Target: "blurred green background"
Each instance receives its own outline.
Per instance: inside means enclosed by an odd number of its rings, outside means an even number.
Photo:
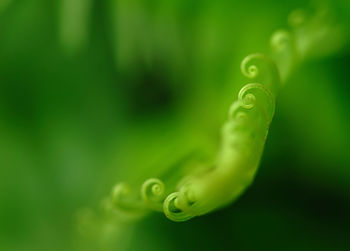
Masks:
[[[221,125],[225,119],[227,110],[243,83],[239,68],[241,60],[251,52],[268,52],[269,38],[275,30],[287,27],[287,17],[292,10],[309,6],[306,1],[154,0],[0,0],[0,250],[8,251],[21,250],[104,250],[93,237],[81,240],[75,236],[75,215],[80,208],[97,206],[116,182],[125,180],[137,182],[164,172],[174,162],[188,153],[200,149],[215,154]],[[330,6],[334,21],[341,24],[345,43],[340,49],[326,57],[307,60],[294,72],[279,96],[276,116],[273,121],[260,168],[254,183],[239,200],[226,209],[183,223],[172,223],[161,214],[153,214],[135,223],[122,227],[119,234],[106,249],[119,251],[190,250],[350,250],[350,78],[349,74],[350,56],[350,3],[346,0],[331,1]]]

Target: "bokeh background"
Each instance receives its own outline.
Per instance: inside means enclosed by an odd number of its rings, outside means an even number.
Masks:
[[[225,119],[227,110],[243,83],[239,68],[242,58],[253,52],[268,52],[270,35],[277,29],[288,27],[287,16],[295,8],[310,8],[306,1],[185,0],[0,0],[0,250],[9,251],[26,250],[115,250],[119,251],[190,250],[350,250],[350,74],[350,3],[346,0],[331,1],[329,6],[333,21],[341,25],[343,45],[328,55],[307,60],[291,75],[279,97],[277,112],[271,127],[261,165],[255,181],[242,197],[230,207],[184,223],[172,223],[161,214],[152,214],[134,223],[121,227],[118,236],[106,247],[91,235],[84,239],[75,235],[75,215],[81,208],[97,206],[116,182],[124,180],[137,182],[164,172],[175,162],[190,152],[201,148],[215,155],[221,125]],[[324,1],[313,1],[317,5]]]

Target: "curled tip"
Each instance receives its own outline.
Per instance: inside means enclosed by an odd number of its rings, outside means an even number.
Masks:
[[[239,97],[242,102],[242,107],[247,108],[245,109],[250,109],[254,107],[256,102],[256,96],[254,94],[250,93],[248,93],[244,92],[244,88],[240,90]],[[243,93],[242,91],[243,89]]]
[[[228,114],[228,119],[230,120],[234,120],[236,118],[238,110],[239,110],[241,104],[239,103],[241,102],[236,101],[234,102],[233,102],[229,109]]]
[[[141,190],[141,194],[142,198],[146,205],[150,208],[158,211],[162,211],[162,202],[164,198],[165,192],[165,187],[164,183],[160,180],[155,178],[153,178],[146,180],[143,184]]]
[[[277,31],[272,35],[270,43],[272,48],[273,49],[277,51],[283,50],[284,49],[288,47],[291,43],[292,36],[291,33],[285,30],[281,30]]]
[[[264,54],[259,53],[255,53],[247,56],[242,60],[241,67],[241,71],[244,76],[248,78],[253,79],[269,87],[269,88],[273,93],[277,93],[280,82],[280,78],[276,63],[268,56]],[[252,96],[249,97],[252,98]]]
[[[307,15],[305,10],[301,9],[298,9],[291,12],[288,17],[288,22],[291,27],[295,28],[299,27],[305,23],[307,18]]]
[[[243,122],[247,121],[247,117],[248,117],[247,113],[240,111],[242,112],[237,112],[235,116],[235,120],[240,123],[245,123]]]
[[[247,120],[247,116],[246,112],[245,112],[240,109],[242,104],[239,101],[235,101],[230,107],[228,114],[228,118],[230,121],[235,120],[236,122],[243,123]]]
[[[264,56],[261,54],[255,53],[257,54],[253,54],[249,55],[242,60],[241,65],[241,71],[244,76],[251,79],[256,78],[259,74],[259,70],[258,66],[252,63],[252,60],[261,58]]]
[[[260,102],[264,104],[262,107],[263,107],[267,121],[269,122],[271,121],[275,111],[275,99],[272,93],[264,85],[256,83],[251,83],[246,85],[239,91],[238,98],[241,102],[241,106],[246,109],[251,109],[256,106],[256,103]]]
[[[117,202],[120,201],[126,196],[130,193],[130,186],[125,183],[120,183],[116,185],[115,185],[112,191],[112,198],[113,202]]]
[[[194,217],[194,215],[192,215],[184,211],[179,207],[179,197],[180,193],[178,192],[177,192],[170,194],[165,200],[163,206],[163,210],[167,218],[168,218],[173,221],[177,222],[181,222],[186,221]]]
[[[141,200],[138,195],[133,195],[131,192],[130,186],[128,184],[124,183],[120,183],[116,185],[115,185],[113,189],[112,188],[111,200],[111,204],[113,208],[123,211],[123,212],[132,214],[139,213],[144,213],[144,206]]]

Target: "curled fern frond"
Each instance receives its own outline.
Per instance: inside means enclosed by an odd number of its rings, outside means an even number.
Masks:
[[[254,178],[263,148],[268,128],[274,114],[275,107],[275,103],[273,95],[263,84],[251,83],[244,86],[238,94],[238,100],[234,102],[229,111],[229,118],[223,127],[221,141],[221,147],[214,167],[206,172],[197,175],[186,177],[186,181],[178,188],[178,192],[170,194],[165,201],[164,206],[165,215],[170,219],[176,221],[182,221],[197,216],[205,214],[226,205],[238,197],[248,186]]]
[[[170,220],[178,222],[186,221],[194,217],[196,215],[192,215],[188,213],[190,212],[183,211],[179,205],[180,193],[178,192],[174,192],[169,195],[164,202],[164,204],[163,209],[165,214]],[[184,202],[190,204],[190,201],[186,202]]]
[[[294,44],[293,43],[293,34],[290,32],[286,30],[277,30],[271,37],[271,45],[272,49],[278,52],[283,51],[281,50],[291,49]]]
[[[299,59],[298,51],[296,47],[296,41],[295,34],[290,31],[284,30],[278,30],[271,36],[270,43],[272,50],[273,56],[278,67],[281,80],[281,84],[284,84],[287,79],[290,75],[293,69],[297,63]]]
[[[147,207],[156,211],[162,211],[163,209],[163,201],[165,197],[165,187],[164,183],[160,180],[155,178],[152,178],[145,181],[142,186],[141,191],[142,198],[144,202]]]
[[[242,60],[241,65],[241,71],[244,76],[249,79],[265,84],[273,93],[277,93],[279,87],[280,79],[279,73],[277,67],[275,63],[271,58],[264,54],[260,53],[256,53],[247,56]]]
[[[244,86],[240,91],[238,95],[238,100],[241,104],[242,108],[247,109],[251,109],[255,106],[258,106],[259,109],[263,111],[267,124],[271,123],[275,110],[275,98],[271,92],[268,88],[261,84],[255,83],[251,83]]]
[[[312,44],[317,43],[317,38],[321,38],[328,34],[323,28],[318,29],[316,24],[322,23],[324,19],[322,15],[312,18],[303,10],[297,10],[290,15],[289,22],[292,30],[278,30],[272,36],[270,42],[272,52],[271,57],[261,53],[250,54],[241,61],[241,72],[246,79],[235,100],[229,108],[228,118],[222,126],[219,150],[214,161],[198,168],[177,168],[163,177],[163,179],[153,178],[146,180],[140,189],[131,190],[129,186],[123,183],[117,185],[113,190],[111,200],[113,207],[122,210],[136,212],[142,215],[148,210],[163,212],[170,220],[179,222],[188,220],[194,217],[206,214],[230,204],[240,196],[249,186],[256,175],[270,125],[274,116],[276,105],[276,98],[280,89],[293,70],[307,54],[306,50]]]
[[[289,14],[288,19],[288,23],[291,27],[295,28],[302,27],[302,25],[306,23],[308,18],[308,14],[307,14],[306,10],[302,9],[296,9]]]
[[[129,185],[125,183],[119,183],[113,188],[111,196],[111,201],[113,206],[117,209],[123,211],[127,211],[138,212],[142,213],[145,209],[144,205],[138,194],[133,194]]]

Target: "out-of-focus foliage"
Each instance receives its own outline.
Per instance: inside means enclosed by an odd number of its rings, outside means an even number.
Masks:
[[[237,250],[258,250],[263,247],[275,250],[349,250],[350,202],[350,160],[349,147],[350,133],[348,69],[349,62],[350,4],[346,0],[330,2],[330,10],[344,37],[342,46],[325,57],[311,59],[305,62],[291,75],[279,97],[277,111],[255,183],[235,204],[224,210],[181,224],[170,223],[163,215],[151,215],[132,225],[120,225],[117,229],[91,232],[86,239],[78,239],[75,234],[76,211],[83,217],[95,217],[80,208],[96,206],[116,182],[125,180],[136,184],[166,171],[185,156],[199,150],[209,155],[216,152],[219,136],[219,129],[226,116],[227,109],[243,83],[239,71],[239,65],[242,58],[250,53],[267,50],[270,35],[276,30],[286,26],[286,18],[292,10],[308,7],[304,1],[209,1],[154,1],[128,0],[92,1],[0,0],[0,249],[6,250],[101,250],[100,241],[109,250],[215,250],[226,247]]]

